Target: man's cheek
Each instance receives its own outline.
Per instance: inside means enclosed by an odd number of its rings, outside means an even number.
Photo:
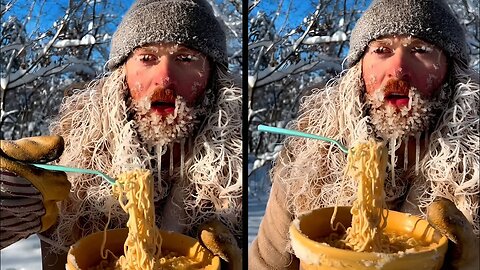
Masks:
[[[191,92],[192,94],[195,98],[199,97],[203,91],[205,87],[206,86],[202,83],[198,82],[194,82],[191,88]]]
[[[367,93],[372,93],[381,86],[381,79],[382,77],[379,71],[375,72],[373,72],[373,68],[368,68],[364,66],[363,69],[362,74],[362,78],[365,89]]]
[[[137,81],[137,82],[132,83],[132,85],[130,89],[130,93],[132,97],[133,98],[137,100],[141,99],[145,94],[143,90],[142,84],[141,83]]]
[[[434,75],[430,74],[424,76],[424,80],[421,81],[415,86],[418,90],[422,96],[423,98],[430,99],[434,94],[434,93],[440,86],[438,82],[437,77]]]

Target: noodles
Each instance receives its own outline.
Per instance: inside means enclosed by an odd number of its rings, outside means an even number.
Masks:
[[[379,252],[384,253],[399,253],[403,252],[407,253],[416,252],[427,250],[433,246],[435,246],[435,243],[428,243],[427,241],[408,236],[409,235],[400,235],[390,232],[385,232],[380,239],[381,249]],[[345,238],[345,235],[341,235],[337,233],[332,233],[326,237],[315,239],[317,241],[326,243],[332,247],[338,248],[340,249],[351,250],[351,247],[347,245],[343,239]]]
[[[131,270],[140,269],[150,270],[155,268],[156,263],[161,256],[161,247],[162,239],[159,230],[155,224],[155,215],[153,201],[153,178],[151,174],[148,170],[136,170],[118,175],[117,184],[113,186],[114,192],[119,195],[119,201],[123,209],[128,213],[129,217],[127,224],[129,231],[124,247],[124,255],[118,259],[117,265],[120,265],[122,270],[125,269]],[[126,204],[124,201],[124,195],[126,198]]]
[[[388,160],[386,148],[384,143],[378,143],[371,140],[365,143],[360,143],[349,150],[348,161],[347,174],[354,179],[358,181],[357,199],[355,200],[351,209],[352,219],[352,225],[346,230],[346,234],[340,235],[337,233],[332,233],[325,238],[319,239],[319,241],[324,242],[334,247],[345,249],[350,249],[359,252],[375,252],[390,253],[408,251],[418,251],[430,245],[425,242],[406,235],[397,235],[392,232],[384,232],[387,222],[388,210],[384,212],[387,208],[385,200],[384,185],[386,175],[387,160]],[[336,231],[333,225],[336,213],[336,208],[331,221],[332,230]]]
[[[382,231],[386,224],[385,220],[387,216],[383,216],[383,209],[386,208],[384,189],[383,188],[386,173],[387,159],[387,154],[382,143],[377,143],[373,141],[357,145],[349,151],[347,173],[353,178],[358,180],[358,187],[357,198],[352,207],[351,211],[352,215],[352,226],[347,229],[347,235],[345,241],[346,245],[357,251],[377,251],[381,250],[381,243]]]
[[[124,245],[124,254],[118,258],[108,250],[103,254],[105,239],[102,244],[102,255],[103,261],[93,269],[98,270],[112,269],[125,270],[135,270],[140,269],[144,270],[167,269],[193,269],[191,266],[197,263],[184,256],[179,256],[171,251],[162,256],[162,239],[160,231],[155,224],[155,214],[153,200],[154,189],[153,180],[153,176],[149,170],[141,169],[137,169],[119,175],[113,188],[113,192],[119,196],[119,202],[123,210],[128,213],[129,217],[127,222],[127,226],[129,230],[127,238]]]

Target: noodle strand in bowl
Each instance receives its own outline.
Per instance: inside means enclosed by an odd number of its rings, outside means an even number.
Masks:
[[[114,193],[118,194],[121,207],[130,215],[127,224],[129,231],[124,247],[124,255],[118,259],[117,264],[120,265],[122,270],[131,270],[140,269],[151,270],[155,269],[155,265],[161,256],[161,250],[162,238],[158,228],[155,226],[155,214],[153,202],[153,178],[149,170],[136,170],[118,175],[117,184],[113,186]]]
[[[350,211],[352,215],[351,227],[348,227],[344,236],[334,232],[328,236],[319,240],[337,248],[348,249],[359,252],[367,252],[394,253],[409,250],[421,250],[426,248],[430,245],[423,241],[415,239],[407,235],[397,235],[392,232],[384,232],[387,225],[388,210],[385,199],[384,184],[386,177],[386,171],[388,154],[384,143],[371,140],[365,143],[359,143],[350,149],[347,158],[348,163],[346,172],[353,180],[358,182],[357,198],[354,202]],[[330,224],[333,230],[337,230],[338,224],[334,226],[334,222],[336,214],[336,205]]]
[[[383,216],[383,209],[386,209],[384,189],[384,181],[386,176],[387,154],[383,143],[379,143],[372,141],[365,143],[361,143],[350,149],[348,156],[348,163],[347,174],[358,181],[358,185],[357,198],[354,202],[351,210],[352,216],[352,226],[347,229],[347,235],[344,241],[346,245],[356,251],[380,251],[384,227],[386,226],[386,216]]]
[[[104,240],[102,244],[101,252],[103,260],[99,265],[88,270],[104,270],[108,269],[117,270],[136,270],[140,269],[144,270],[169,269],[199,269],[199,263],[185,256],[182,256],[173,252],[162,252],[162,238],[160,230],[155,224],[155,209],[153,201],[154,188],[153,181],[153,176],[149,170],[141,169],[129,171],[119,175],[113,188],[113,193],[117,195],[120,204],[124,211],[128,213],[129,217],[127,224],[128,230],[128,235],[124,244],[124,255],[118,257],[108,250],[104,250],[104,244],[106,240],[106,227],[104,234]]]

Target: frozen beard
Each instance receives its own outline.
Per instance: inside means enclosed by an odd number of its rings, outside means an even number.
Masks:
[[[408,136],[412,136],[426,130],[432,123],[435,119],[438,109],[446,99],[438,97],[433,97],[429,99],[425,97],[414,87],[409,86],[406,82],[394,79],[392,79],[384,86],[376,90],[371,94],[366,94],[366,101],[369,106],[369,112],[373,126],[375,127],[377,134],[384,139],[402,139]],[[408,97],[408,103],[403,106],[395,106],[389,103],[389,98],[396,99],[399,95],[403,95],[404,97]],[[443,88],[439,91],[443,94],[446,92]]]
[[[177,96],[174,101],[175,106],[173,112],[166,115],[162,115],[152,112],[152,106],[151,97],[146,97],[138,101],[132,99],[132,105],[134,112],[134,117],[139,134],[143,141],[149,145],[164,145],[171,142],[178,141],[183,138],[190,137],[200,122],[199,117],[202,113],[203,110],[198,107],[189,107],[186,102],[181,96]]]

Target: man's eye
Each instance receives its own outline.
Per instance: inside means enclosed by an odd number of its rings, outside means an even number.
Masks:
[[[184,54],[186,55],[179,55],[177,56],[177,60],[181,61],[182,62],[189,62],[198,61],[199,59],[200,58],[194,55],[188,54]]]
[[[140,55],[139,60],[142,62],[152,62],[156,60],[156,57],[152,55],[148,54],[142,54],[144,55]]]
[[[428,46],[424,45],[420,45],[422,46],[416,46],[412,48],[412,52],[417,53],[423,54],[426,53],[432,52],[432,48]]]
[[[377,54],[383,54],[390,53],[393,51],[390,48],[382,46],[378,46],[380,47],[377,47],[372,51]]]

